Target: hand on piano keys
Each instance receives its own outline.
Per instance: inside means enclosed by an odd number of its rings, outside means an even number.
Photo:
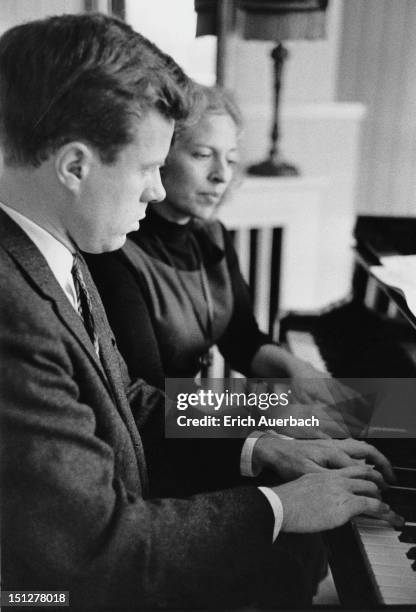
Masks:
[[[409,454],[403,452],[404,440],[398,440],[396,446],[390,444],[390,457],[399,456],[401,465],[394,467],[397,483],[383,491],[382,497],[397,512],[405,518],[405,524],[397,529],[382,520],[367,516],[359,516],[339,530],[326,532],[326,540],[330,548],[330,562],[340,600],[343,605],[352,608],[372,609],[381,605],[413,605],[416,609],[416,467],[413,440],[409,440],[408,450],[412,449]]]
[[[365,562],[372,577],[378,601],[386,605],[416,605],[416,554],[416,523],[406,522],[400,530],[393,529],[388,522],[366,517],[359,517],[354,520],[354,527],[361,544]]]
[[[283,508],[283,517],[282,530],[287,532],[304,533],[317,532],[332,529],[342,525],[354,517],[363,514],[382,519],[395,528],[403,527],[404,519],[392,510],[389,505],[382,501],[377,477],[372,479],[371,474],[366,467],[356,466],[352,467],[312,474],[307,474],[296,480],[272,488],[281,500]]]
[[[400,530],[395,530],[387,522],[364,516],[354,518],[354,527],[364,555],[365,562],[370,570],[378,600],[385,605],[394,604],[416,605],[416,470],[411,468],[399,467],[395,468],[397,476],[397,485],[390,487],[383,493],[383,497],[388,503],[405,517],[406,522]]]
[[[355,389],[330,376],[322,363],[322,370],[318,369],[311,363],[292,355],[288,368],[291,379],[291,405],[296,404],[297,411],[301,412],[302,404],[306,411],[310,408],[310,413],[316,415],[322,424],[321,431],[321,437],[334,437],[338,438],[353,437],[360,437],[365,433],[371,413],[370,406],[365,397]]]
[[[384,479],[388,482],[395,483],[395,477],[391,464],[384,455],[373,446],[365,442],[351,439],[339,440],[328,439],[306,440],[283,439],[276,433],[271,431],[266,433],[257,440],[253,452],[253,464],[260,470],[265,468],[274,471],[284,480],[290,480],[309,473],[325,471],[329,472],[333,469],[359,466],[363,473],[367,474],[366,478],[375,481],[381,489],[386,486]],[[372,465],[362,466],[363,459]]]
[[[315,401],[330,405],[341,402],[360,398],[357,392],[331,377],[322,361],[322,369],[316,368],[312,363],[292,355],[288,369],[291,379],[293,392],[300,403],[306,403]]]

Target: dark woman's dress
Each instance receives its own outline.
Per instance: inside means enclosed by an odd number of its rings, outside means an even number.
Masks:
[[[253,357],[261,345],[269,341],[269,337],[260,332],[253,314],[247,286],[241,275],[237,258],[228,232],[218,221],[208,222],[191,221],[184,226],[170,222],[152,212],[150,205],[148,214],[139,231],[130,235],[124,248],[117,252],[88,257],[89,266],[102,298],[120,350],[126,361],[132,378],[141,377],[148,382],[163,388],[165,377],[192,378],[200,371],[201,361],[210,346],[217,344],[222,354],[234,369],[248,375]]]

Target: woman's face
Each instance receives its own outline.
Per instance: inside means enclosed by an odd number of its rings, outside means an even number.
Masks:
[[[207,114],[198,124],[188,130],[176,142],[169,153],[163,175],[163,184],[167,194],[165,202],[156,205],[160,213],[167,218],[178,223],[184,223],[192,217],[206,219],[210,217],[220,201],[233,176],[233,171],[237,161],[237,128],[232,118],[228,115]]]

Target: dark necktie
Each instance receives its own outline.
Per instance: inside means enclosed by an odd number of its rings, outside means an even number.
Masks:
[[[100,356],[100,350],[98,337],[93,316],[92,302],[84,280],[81,267],[82,263],[80,255],[75,252],[71,272],[73,279],[77,297],[77,310],[83,320],[86,329],[94,346],[97,356]]]

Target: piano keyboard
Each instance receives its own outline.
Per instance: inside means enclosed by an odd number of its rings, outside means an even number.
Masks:
[[[377,602],[384,605],[411,605],[416,606],[416,522],[407,522],[403,530],[399,531],[392,528],[387,522],[372,518],[361,516],[352,521],[356,539],[359,545],[368,574],[371,580]],[[309,361],[315,368],[328,373],[327,367],[313,336],[308,332],[289,329],[286,333],[286,339],[289,350],[299,358]],[[415,470],[410,468],[399,468],[400,478],[408,477],[414,482]],[[405,497],[406,491],[414,496],[415,488],[404,486],[401,491]],[[392,507],[400,511],[393,502]],[[399,487],[393,488],[397,491]]]
[[[416,523],[407,523],[402,531],[395,530],[387,523],[378,519],[360,516],[352,520],[357,531],[366,562],[370,568],[375,587],[378,592],[380,602],[386,605],[416,605],[416,559],[412,558],[416,550]]]

